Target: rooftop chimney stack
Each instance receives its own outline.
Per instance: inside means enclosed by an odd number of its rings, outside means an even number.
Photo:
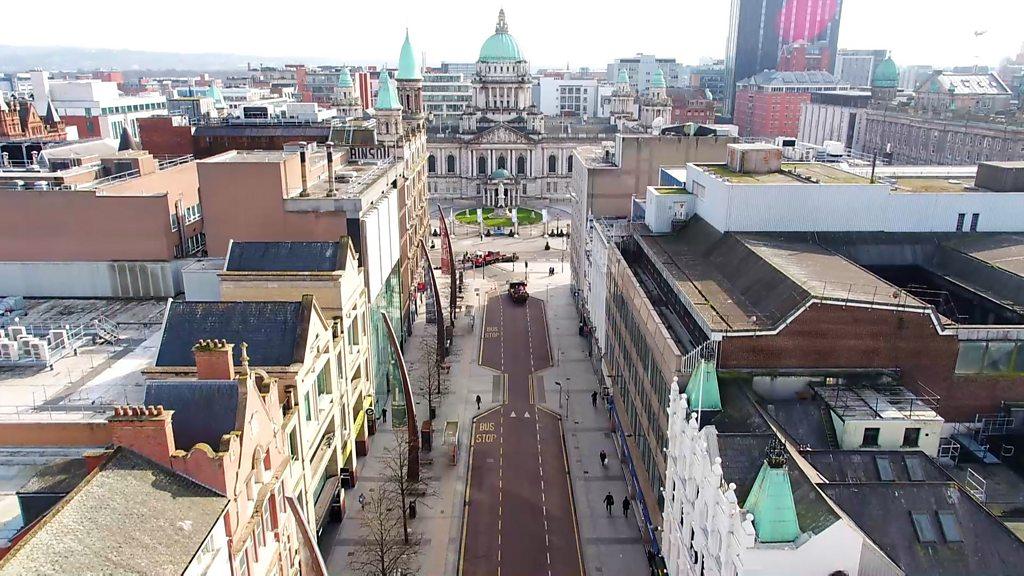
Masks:
[[[123,446],[165,466],[170,466],[170,455],[176,450],[171,423],[173,411],[165,409],[161,406],[116,406],[113,415],[106,419],[111,429],[113,445]]]
[[[235,373],[233,362],[233,344],[229,343],[224,340],[200,340],[193,348],[198,379],[205,380],[235,380]]]
[[[328,176],[328,189],[327,196],[332,197],[336,196],[335,185],[335,174],[333,158],[333,151],[334,143],[330,141],[325,142]]]
[[[299,151],[301,179],[301,189],[299,195],[303,197],[308,196],[308,189],[307,185],[308,181],[307,170],[307,157],[305,147]]]

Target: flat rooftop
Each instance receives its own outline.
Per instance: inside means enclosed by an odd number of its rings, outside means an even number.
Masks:
[[[290,156],[298,152],[279,150],[232,150],[230,151],[200,160],[198,162],[207,163],[245,162],[256,163],[269,163],[282,162]]]
[[[68,419],[73,420],[103,418],[111,405],[141,403],[145,391],[142,370],[155,360],[159,344],[159,332],[166,304],[165,300],[26,299],[27,315],[20,317],[20,324],[40,326],[88,324],[99,318],[106,318],[118,324],[119,338],[113,342],[88,342],[77,349],[79,354],[66,356],[54,362],[52,370],[39,366],[0,367],[0,421],[7,419],[32,420]]]
[[[617,166],[614,163],[606,159],[605,151],[608,149],[603,146],[593,145],[585,145],[575,149],[576,153],[587,168],[613,168]]]
[[[977,192],[974,178],[950,178],[921,176],[923,177],[898,177],[893,180],[894,191],[901,192],[944,193]]]
[[[884,386],[848,384],[827,384],[813,387],[818,396],[822,398],[831,410],[844,420],[899,420],[940,421],[941,419],[934,410],[938,398],[934,396],[924,396],[912,393],[904,387],[897,385]]]
[[[854,173],[843,170],[832,165],[819,163],[785,163],[781,164],[781,170],[762,174],[734,172],[726,164],[718,164],[702,163],[695,166],[732,184],[814,184],[818,183],[833,184],[869,184],[870,180]],[[764,145],[745,145],[755,147]]]

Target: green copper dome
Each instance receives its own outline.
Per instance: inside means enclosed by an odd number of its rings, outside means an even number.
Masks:
[[[508,170],[504,169],[498,169],[493,171],[490,175],[490,179],[495,180],[511,179],[512,175]]]
[[[388,71],[384,69],[379,78],[377,102],[374,110],[402,110],[402,106],[399,99],[395,85],[393,84]]]
[[[479,59],[480,62],[501,62],[508,61],[512,62],[525,60],[515,39],[509,34],[504,12],[502,8],[499,13],[498,23],[495,29],[495,33],[487,39],[481,47]]]
[[[654,88],[666,88],[667,84],[665,79],[664,72],[659,67],[655,72],[653,77],[651,86]]]
[[[784,446],[774,438],[766,449],[766,458],[744,504],[744,508],[754,516],[753,522],[758,542],[766,543],[785,543],[794,541],[801,535],[791,483],[786,465],[786,455]]]
[[[396,77],[397,80],[421,80],[422,76],[416,62],[415,56],[410,42],[408,30],[407,29],[405,39],[400,54],[399,65]]]
[[[337,87],[342,88],[352,88],[354,85],[353,80],[347,67],[343,67],[341,71],[337,85]]]
[[[624,68],[620,68],[616,82],[618,84],[629,84],[629,78],[627,70]]]
[[[875,68],[872,80],[872,87],[877,88],[897,88],[899,84],[899,71],[897,66],[891,58],[887,57]]]

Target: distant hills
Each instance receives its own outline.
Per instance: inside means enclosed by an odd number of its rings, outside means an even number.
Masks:
[[[281,57],[219,53],[181,53],[110,49],[98,49],[51,46],[44,47],[0,45],[0,72],[19,72],[37,68],[58,71],[87,71],[99,69],[114,69],[126,72],[147,70],[216,71],[245,70],[247,64],[280,66],[289,63],[302,63],[313,65],[330,63],[330,59],[297,56]]]

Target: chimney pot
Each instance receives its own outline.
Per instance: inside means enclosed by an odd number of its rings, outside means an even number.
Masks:
[[[235,380],[235,373],[233,363],[233,345],[224,340],[209,341],[205,340],[198,343],[193,349],[197,374],[198,379],[221,380]]]

